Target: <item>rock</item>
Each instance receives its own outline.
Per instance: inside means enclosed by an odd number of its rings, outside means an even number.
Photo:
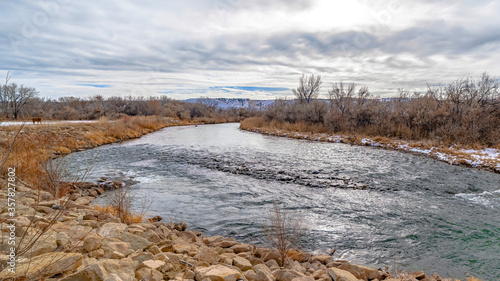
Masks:
[[[254,255],[257,257],[261,258],[265,256],[269,251],[270,253],[270,250],[266,248],[258,247],[256,247],[254,251]]]
[[[254,270],[248,270],[243,273],[243,274],[246,280],[251,281],[255,281],[256,274]]]
[[[357,278],[366,281],[368,281],[368,279],[363,268],[359,267],[359,266],[348,263],[342,263],[342,264],[338,266],[338,268],[349,272]],[[376,275],[375,278],[377,277]]]
[[[197,246],[193,244],[183,243],[179,243],[177,244],[173,244],[172,247],[174,252],[177,253],[182,254],[186,254],[190,256],[194,256],[198,254],[199,252],[199,250]]]
[[[306,276],[302,277],[297,277],[291,280],[294,281],[315,281],[315,279],[309,276]]]
[[[290,269],[300,272],[304,274],[307,272],[307,269],[303,267],[300,263],[296,261],[292,261],[290,264]]]
[[[88,196],[83,196],[85,197],[80,197],[75,200],[74,202],[79,205],[89,205],[95,198],[96,197]]]
[[[178,234],[180,238],[181,238],[187,242],[196,242],[197,235],[190,231],[183,231],[185,232],[181,232]]]
[[[139,250],[143,250],[151,246],[153,243],[140,236],[127,232],[123,232],[120,238],[123,242],[126,242],[130,244],[130,248],[134,250],[135,251]]]
[[[61,232],[56,234],[56,243],[58,247],[67,245],[70,241],[70,237],[65,233]]]
[[[152,230],[147,230],[147,231],[139,235],[142,237],[146,239],[151,242],[156,243],[162,242],[161,241],[161,239],[157,233]]]
[[[7,269],[0,273],[0,280],[6,278],[13,279],[17,277],[27,276],[27,280],[41,280],[41,277],[51,277],[57,274],[77,269],[82,264],[83,256],[78,253],[65,253],[59,252],[57,253],[48,253],[40,255],[30,259],[28,262],[18,264],[14,274],[10,273]]]
[[[135,271],[138,266],[138,263],[129,258],[124,259],[109,259],[101,260],[82,269],[73,274],[72,274],[60,280],[63,281],[103,281],[114,280],[131,281],[135,281]]]
[[[158,227],[155,231],[161,239],[164,239],[168,237],[171,232],[171,230],[167,228],[168,227],[161,225],[163,226]]]
[[[159,260],[146,260],[148,261],[144,261],[142,264],[151,269],[156,269],[166,264],[164,263],[166,262]]]
[[[98,249],[102,246],[103,238],[98,236],[90,236],[85,238],[83,243],[83,247],[85,251],[90,252],[94,251]]]
[[[152,254],[147,252],[141,252],[137,253],[134,253],[128,256],[128,258],[130,258],[135,261],[139,263],[137,264],[141,264],[145,261],[154,259],[156,257]]]
[[[311,257],[311,261],[318,261],[326,265],[327,264],[334,261],[334,258],[332,256],[326,255],[316,255]]]
[[[258,264],[253,266],[253,270],[257,273],[261,271],[263,271],[271,274],[271,270],[270,269],[267,265],[263,264]]]
[[[275,269],[279,269],[280,267],[278,263],[277,264],[276,260],[272,259],[266,262],[265,263],[269,269],[273,270]]]
[[[280,270],[273,271],[274,275],[278,281],[290,281],[293,279],[300,277],[305,277],[305,275],[297,271],[284,269],[278,269]]]
[[[34,244],[32,248],[28,252],[31,256],[32,257],[40,255],[46,253],[50,253],[54,252],[57,248],[58,246],[56,240],[56,233],[54,232],[50,232],[52,233],[47,233],[42,235]],[[26,239],[29,237],[24,237],[26,238],[22,241],[29,241],[32,239]]]
[[[231,238],[226,238],[221,241],[218,242],[214,245],[223,248],[228,248],[233,246],[237,244],[237,241],[235,239]]]
[[[162,273],[156,270],[153,270],[149,268],[142,268],[137,271],[136,270],[135,277],[138,279],[136,280],[151,281],[161,281],[163,280],[163,276]]]
[[[161,253],[161,252],[160,248],[156,245],[152,245],[149,249],[150,252],[155,255]]]
[[[120,223],[105,223],[104,225],[100,227],[97,233],[101,236],[104,237],[119,238],[128,226],[126,224]]]
[[[203,280],[207,278],[212,281],[235,281],[242,276],[240,272],[232,268],[222,265],[215,265],[207,267],[200,267],[195,269],[196,280]]]
[[[416,272],[411,274],[411,276],[419,280],[421,280],[425,278],[426,276],[424,272],[422,271],[418,272]]]
[[[237,244],[231,247],[232,251],[237,254],[239,253],[246,252],[250,252],[252,250],[252,246],[248,244]]]
[[[245,271],[251,269],[252,269],[252,265],[247,259],[238,256],[233,259],[233,265],[239,268],[243,271]]]
[[[275,251],[271,251],[265,254],[263,257],[264,262],[266,262],[270,260],[272,260],[276,261],[278,265],[281,264],[281,256],[277,250],[273,250]]]
[[[263,271],[258,271],[260,272],[257,272],[255,277],[255,281],[275,281],[276,279],[271,273]]]
[[[205,262],[209,264],[214,264],[220,261],[220,257],[216,251],[208,247],[204,246],[202,246],[199,251],[199,253],[194,257],[200,261]]]
[[[332,281],[359,281],[354,275],[347,271],[341,269],[335,268],[329,268],[328,271],[329,274],[332,279]]]
[[[160,216],[156,216],[154,217],[153,217],[149,219],[147,219],[151,222],[158,222],[163,220],[164,219]]]

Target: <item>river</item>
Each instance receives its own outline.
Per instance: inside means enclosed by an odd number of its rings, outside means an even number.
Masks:
[[[325,254],[331,249],[337,249],[335,256],[356,263],[377,267],[389,266],[398,270],[438,272],[441,276],[463,278],[468,273],[490,280],[500,280],[500,175],[480,170],[454,166],[425,157],[377,148],[275,137],[239,130],[239,123],[166,128],[134,140],[71,154],[66,157],[71,172],[75,173],[89,164],[94,168],[88,179],[94,180],[102,176],[112,179],[137,181],[133,186],[136,209],[140,206],[141,198],[152,198],[153,202],[149,210],[151,215],[159,215],[167,220],[186,221],[189,229],[201,231],[204,235],[221,235],[235,238],[243,242],[266,245],[262,226],[276,201],[286,210],[305,224],[302,246],[304,250]]]

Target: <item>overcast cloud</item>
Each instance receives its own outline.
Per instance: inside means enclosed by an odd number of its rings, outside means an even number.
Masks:
[[[382,96],[394,95],[398,88],[423,91],[427,83],[448,82],[467,75],[477,76],[485,71],[494,76],[500,75],[500,1],[437,1],[418,1],[264,0],[230,0],[134,1],[128,0],[86,1],[53,0],[27,1],[1,1],[0,6],[0,76],[11,70],[12,81],[36,88],[42,96],[54,98],[62,96],[118,95],[149,96],[167,95],[177,99],[195,98],[200,96],[269,99],[291,95],[290,89],[297,86],[300,74],[320,74],[325,78],[322,91],[324,96],[333,82],[342,80],[368,86],[373,93]]]

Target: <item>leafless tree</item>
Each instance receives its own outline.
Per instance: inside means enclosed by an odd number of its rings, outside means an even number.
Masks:
[[[15,120],[17,119],[21,110],[29,100],[33,98],[38,94],[35,88],[26,87],[23,85],[19,86],[15,83],[8,84],[10,77],[8,72],[6,79],[6,84],[1,88],[3,88],[1,96],[2,108],[4,115],[9,115],[11,112]]]
[[[333,82],[332,89],[328,91],[329,95],[330,105],[333,108],[337,108],[340,112],[341,116],[345,116],[351,110],[353,99],[354,98],[356,85],[353,83],[346,85],[342,81],[337,84]]]
[[[274,202],[272,211],[269,214],[269,224],[263,227],[269,240],[274,248],[277,249],[281,257],[281,265],[283,266],[288,253],[293,247],[297,247],[303,230],[301,219],[286,212],[281,208],[278,202]]]
[[[291,89],[296,98],[300,102],[304,102],[309,103],[318,97],[322,82],[321,75],[314,76],[316,75],[312,74],[308,79],[303,73],[299,80],[299,86],[295,89]]]
[[[206,106],[210,109],[214,110],[216,109],[218,105],[218,101],[216,99],[212,99],[207,97],[201,97],[196,101],[199,103]]]

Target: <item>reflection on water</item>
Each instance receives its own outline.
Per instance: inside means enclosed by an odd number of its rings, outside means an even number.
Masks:
[[[96,178],[103,176],[119,179],[132,178],[138,182],[134,187],[138,198],[148,194],[155,199],[150,211],[168,219],[187,222],[190,228],[199,230],[208,235],[226,235],[250,243],[264,243],[261,225],[274,200],[278,200],[288,210],[304,218],[308,226],[303,248],[310,251],[325,252],[334,247],[345,258],[360,263],[375,266],[395,265],[412,270],[436,271],[444,276],[464,277],[466,272],[494,280],[500,273],[500,175],[478,170],[453,166],[430,159],[388,150],[274,137],[238,130],[238,123],[192,127],[170,127],[135,140],[69,155],[74,170],[97,152],[99,157],[92,174]]]

